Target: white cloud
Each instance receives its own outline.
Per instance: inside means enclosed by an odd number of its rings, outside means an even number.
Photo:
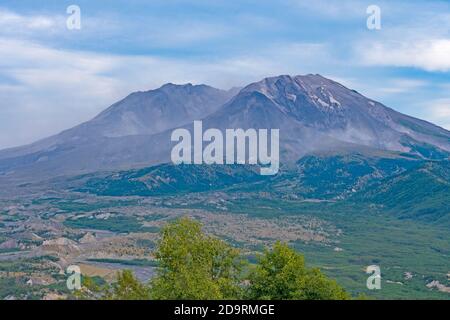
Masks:
[[[393,66],[402,67],[413,67],[423,69],[429,71],[441,71],[443,72],[450,71],[450,39],[435,39],[431,40],[423,40],[403,42],[393,42],[395,41],[383,42],[378,41],[371,43],[366,42],[358,48],[358,52],[364,63],[371,65]]]
[[[2,102],[0,110],[0,146],[3,147],[32,142],[33,140],[52,134],[89,118],[98,110],[99,104],[104,106],[118,98],[121,91],[119,82],[113,77],[103,74],[109,71],[116,63],[114,58],[94,54],[69,52],[49,48],[26,41],[0,39],[0,98]]]
[[[396,79],[391,79],[386,82],[383,86],[373,89],[377,91],[382,95],[397,94],[408,93],[421,88],[429,84],[423,80],[414,79],[398,78]]]
[[[302,11],[307,11],[312,12],[317,15],[331,19],[340,20],[347,20],[350,18],[364,18],[366,15],[366,9],[368,5],[364,2],[355,0],[342,0],[333,2],[328,0],[316,0],[312,1],[308,0],[291,0],[287,1],[294,7]]]
[[[12,32],[17,33],[22,33],[36,31],[48,30],[53,28],[59,24],[62,18],[63,17],[57,16],[50,16],[36,15],[28,16],[20,15],[14,12],[4,9],[0,8],[0,33],[8,33]]]
[[[450,130],[450,99],[438,99],[433,101],[432,101],[425,106],[425,112],[429,114],[429,118],[433,120],[437,124],[449,130]]]

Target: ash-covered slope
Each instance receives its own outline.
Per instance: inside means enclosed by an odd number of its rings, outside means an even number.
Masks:
[[[0,151],[0,175],[24,176],[37,175],[42,176],[95,171],[105,169],[130,167],[140,163],[153,163],[159,161],[158,152],[158,147],[148,142],[151,136],[168,129],[184,125],[214,112],[235,94],[235,90],[226,91],[203,85],[177,85],[169,83],[158,89],[144,92],[135,92],[106,109],[93,119],[58,134],[25,146]]]
[[[236,93],[232,90],[226,91],[203,85],[177,85],[169,83],[157,89],[144,92],[135,92],[106,109],[93,119],[67,130],[57,135],[39,141],[30,145],[0,151],[0,159],[28,154],[46,149],[54,149],[58,146],[75,141],[85,141],[103,138],[114,138],[135,135],[151,135],[174,127],[181,126],[197,119],[202,118],[214,112],[218,109]]]
[[[187,85],[179,86],[169,84],[152,91],[135,93],[110,107],[92,120],[54,136],[30,145],[0,152],[0,175],[15,177],[45,177],[68,174],[75,174],[105,170],[115,170],[149,166],[170,161],[170,149],[175,144],[170,141],[170,134],[174,128],[182,126],[191,129],[193,120],[203,119],[204,129],[212,127],[223,129],[233,128],[280,129],[280,154],[282,163],[294,162],[306,154],[321,153],[333,154],[345,152],[393,152],[414,154],[418,157],[436,159],[448,158],[450,149],[450,132],[433,124],[404,115],[320,75],[292,76],[283,75],[269,78],[250,84],[233,97],[234,91],[223,91],[202,85],[198,86]]]
[[[111,106],[85,125],[96,133],[106,137],[119,137],[131,135],[145,135],[154,134],[175,127],[181,126],[194,120],[200,119],[214,112],[232,97],[233,91],[224,91],[204,85],[191,85],[193,84],[181,85],[167,84],[158,89],[145,92],[137,92],[130,95],[126,98]]]
[[[282,148],[294,150],[297,156],[316,151],[336,151],[342,149],[366,147],[382,150],[415,153],[425,157],[446,157],[446,151],[450,151],[450,132],[433,124],[401,114],[383,105],[320,75],[311,75],[290,77],[286,75],[264,79],[246,87],[223,108],[205,119],[207,126],[234,128],[238,127],[251,128],[280,128],[280,136],[283,141]]]

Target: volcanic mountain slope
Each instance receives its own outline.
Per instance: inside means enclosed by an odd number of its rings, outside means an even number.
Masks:
[[[99,134],[106,137],[117,137],[133,135],[144,135],[154,134],[165,130],[183,125],[194,120],[200,119],[214,112],[233,96],[234,91],[225,91],[217,89],[204,85],[195,85],[190,84],[184,85],[167,84],[158,89],[145,92],[137,92],[130,95],[126,98],[111,106],[85,125],[88,128],[95,134]]]
[[[0,151],[0,172],[16,175],[28,176],[38,174],[49,175],[101,170],[107,168],[116,168],[132,166],[139,162],[148,163],[158,162],[156,152],[148,143],[150,136],[168,129],[186,124],[214,112],[236,93],[236,89],[225,91],[203,85],[195,85],[189,84],[183,85],[167,84],[158,89],[142,92],[135,92],[106,109],[93,119],[56,135],[25,146]]]
[[[359,149],[363,146],[376,149],[393,151],[421,153],[421,148],[433,150],[422,156],[431,157],[445,157],[450,149],[450,132],[427,122],[401,114],[383,105],[320,75],[295,76],[283,76],[268,78],[246,87],[223,108],[205,119],[207,126],[234,128],[238,127],[269,128],[280,128],[280,136],[283,141],[282,148],[295,150],[294,158],[316,151],[334,151],[347,148]]]
[[[450,147],[450,132],[425,121],[406,116],[320,75],[292,76],[284,75],[265,79],[247,86],[232,98],[234,91],[223,91],[202,85],[198,86],[187,85],[181,86],[169,84],[152,91],[135,93],[115,104],[90,121],[51,137],[30,145],[0,152],[0,173],[7,176],[38,177],[143,167],[170,161],[170,151],[173,144],[169,139],[173,128],[181,126],[192,128],[192,121],[202,119],[204,128],[231,128],[280,129],[281,163],[295,162],[304,155],[316,153],[365,152],[382,151],[413,154],[423,158],[439,159],[448,158]]]

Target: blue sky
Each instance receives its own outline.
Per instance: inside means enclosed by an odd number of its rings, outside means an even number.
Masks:
[[[24,144],[55,133],[89,119],[114,102],[133,91],[156,88],[166,82],[183,83],[204,83],[221,88],[240,86],[274,75],[320,73],[404,113],[422,118],[450,129],[450,1],[416,0],[403,1],[325,0],[308,1],[296,0],[277,1],[249,0],[234,1],[212,0],[126,0],[18,1],[2,0],[0,6],[0,148]],[[66,26],[66,8],[73,3],[81,7],[81,30],[68,30]],[[369,30],[366,25],[368,6],[374,4],[381,8],[381,30]]]

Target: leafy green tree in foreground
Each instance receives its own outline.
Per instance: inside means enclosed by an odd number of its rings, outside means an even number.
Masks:
[[[150,297],[150,291],[148,287],[140,282],[133,274],[130,270],[124,270],[118,274],[118,278],[112,290],[106,298],[113,300],[148,300]]]
[[[305,267],[304,257],[293,250],[286,245],[278,242],[274,246],[271,250],[267,250],[258,263],[250,275],[250,284],[247,290],[248,298],[267,300],[273,299],[284,300],[292,299],[305,300],[337,300],[350,299],[350,296],[333,280],[329,279],[317,269],[309,269]]]
[[[128,270],[124,270],[117,273],[117,281],[112,284],[97,285],[93,278],[89,277],[83,277],[83,285],[81,291],[77,291],[75,297],[79,299],[85,299],[90,300],[94,299],[109,300],[150,300],[150,288],[146,285],[141,283],[134,275],[132,271]]]
[[[166,225],[162,230],[161,235],[155,255],[159,262],[159,266],[157,274],[148,285],[140,283],[130,270],[120,272],[116,283],[99,286],[90,277],[83,280],[84,288],[78,298],[89,299],[136,300],[147,299],[173,299],[177,300],[188,299],[196,300],[219,299],[296,299],[333,300],[350,299],[350,297],[335,281],[328,278],[317,269],[306,268],[303,256],[297,253],[285,244],[276,243],[271,250],[267,249],[258,263],[250,269],[246,276],[242,270],[245,264],[237,249],[233,248],[224,242],[203,232],[200,223],[188,218],[182,218]]]
[[[163,228],[160,242],[156,254],[160,267],[157,276],[151,281],[152,295],[153,299],[233,299],[240,298],[240,287],[241,261],[238,251],[219,239],[207,235],[202,232],[200,223],[187,218],[182,218],[174,222],[170,223]]]

